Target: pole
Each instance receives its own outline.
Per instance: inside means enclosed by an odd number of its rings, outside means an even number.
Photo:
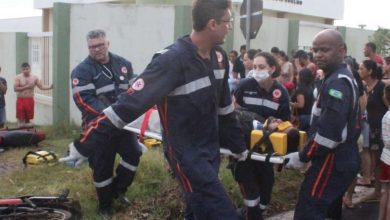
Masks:
[[[250,48],[250,34],[251,18],[251,0],[247,0],[247,7],[246,11],[247,16],[246,23],[246,50],[248,51]]]

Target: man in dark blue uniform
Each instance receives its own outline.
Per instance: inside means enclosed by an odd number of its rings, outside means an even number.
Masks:
[[[104,114],[93,123],[82,140],[83,144],[77,147],[70,154],[75,158],[88,156],[102,147],[108,147],[107,140],[118,133],[123,126],[134,120],[151,107],[157,104],[163,131],[163,140],[165,154],[170,166],[184,191],[187,207],[185,219],[222,219],[226,220],[238,218],[234,207],[218,177],[220,158],[219,150],[221,146],[228,148],[242,159],[246,159],[245,143],[235,116],[228,85],[228,73],[229,67],[227,54],[218,45],[223,43],[231,27],[231,0],[198,0],[194,2],[192,11],[193,19],[193,30],[191,34],[179,39],[172,45],[156,54],[145,70],[135,81],[126,93],[120,95],[118,101],[104,110]]]
[[[73,98],[75,103],[82,113],[82,127],[84,132],[88,129],[89,123],[98,117],[104,109],[116,101],[119,94],[127,91],[129,87],[129,81],[133,76],[133,71],[131,63],[125,59],[108,51],[109,43],[103,30],[92,30],[87,35],[87,40],[89,51],[89,56],[74,69],[71,74],[73,94]],[[109,214],[113,212],[111,204],[113,197],[123,205],[129,205],[129,201],[125,195],[127,189],[132,183],[139,161],[141,154],[141,148],[138,143],[135,134],[125,130],[121,130],[106,141],[102,147],[97,147],[88,159],[93,172],[93,178],[99,201],[99,212],[103,214]],[[113,172],[116,153],[121,157],[118,167],[116,169],[116,175],[113,179]],[[78,139],[73,144],[77,146],[81,144]],[[62,159],[63,162],[68,159]]]
[[[265,119],[271,116],[286,121],[290,119],[289,96],[287,90],[272,77],[273,73],[278,73],[280,68],[275,58],[270,53],[262,52],[255,55],[254,60],[253,78],[248,78],[241,81],[234,95],[237,105],[248,111],[255,113]],[[245,209],[243,215],[245,220],[256,220],[263,219],[262,213],[269,203],[271,199],[271,195],[274,182],[274,177],[273,164],[266,162],[262,162],[251,160],[247,160],[236,163],[232,170],[234,176],[240,187],[244,199]]]
[[[323,70],[325,74],[325,78],[323,84],[313,108],[311,129],[313,133],[310,138],[303,151],[290,154],[285,157],[290,159],[285,167],[299,169],[307,162],[311,161],[312,165],[307,172],[301,187],[298,200],[295,211],[294,219],[299,220],[306,220],[325,219],[327,211],[332,203],[343,195],[352,181],[355,177],[359,169],[360,159],[356,142],[359,132],[359,114],[357,86],[356,82],[352,74],[343,62],[345,55],[345,50],[343,38],[337,31],[328,29],[320,32],[314,38],[313,45],[314,59],[319,68]]]

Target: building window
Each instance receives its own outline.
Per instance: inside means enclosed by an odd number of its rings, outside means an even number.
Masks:
[[[38,65],[39,67],[40,63],[40,45],[38,44],[33,44],[31,47],[31,61],[33,66]]]

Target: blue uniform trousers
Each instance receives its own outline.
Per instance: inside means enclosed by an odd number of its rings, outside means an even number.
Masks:
[[[325,219],[328,210],[332,203],[345,193],[348,187],[356,176],[358,171],[358,167],[354,170],[338,171],[334,163],[334,154],[330,153],[324,158],[312,161],[312,165],[306,173],[306,176],[301,186],[298,201],[295,209],[294,220],[321,220]]]

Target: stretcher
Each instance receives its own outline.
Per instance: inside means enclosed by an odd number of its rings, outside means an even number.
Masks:
[[[148,111],[148,112],[141,116],[133,122],[125,126],[124,129],[140,135],[142,137],[147,137],[162,141],[161,130],[160,123],[158,115],[157,110],[152,109]],[[276,149],[275,153],[269,154],[262,154],[254,152],[249,155],[251,160],[261,161],[265,161],[276,164],[285,164],[285,159],[283,155],[286,153],[286,143],[287,137],[282,134],[275,134],[276,139],[272,138],[271,141],[276,145],[280,145]],[[251,142],[256,141],[261,138],[262,134],[261,130],[254,130],[251,135]],[[224,148],[220,148],[220,153],[224,155],[231,156],[236,156],[228,149]],[[300,146],[304,144],[305,138],[305,134],[301,132],[302,138],[300,142]],[[147,126],[144,125],[147,124]]]

